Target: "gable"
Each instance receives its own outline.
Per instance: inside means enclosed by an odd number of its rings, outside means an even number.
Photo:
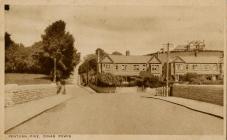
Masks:
[[[114,62],[110,59],[111,58],[106,56],[105,58],[101,60],[101,63],[112,63]]]
[[[180,63],[185,63],[185,61],[181,58],[178,56],[171,62]]]
[[[148,62],[149,63],[161,63],[161,62],[157,57],[153,56]]]

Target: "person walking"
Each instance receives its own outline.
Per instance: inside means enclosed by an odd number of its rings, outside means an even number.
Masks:
[[[56,80],[57,90],[57,94],[63,93],[61,94],[66,94],[66,90],[65,85],[66,84],[65,79],[65,75],[64,73],[67,69],[65,65],[62,61],[62,55],[57,55],[59,56],[57,60],[56,75]]]

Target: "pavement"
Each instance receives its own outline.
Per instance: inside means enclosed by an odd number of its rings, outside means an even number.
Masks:
[[[5,108],[5,131],[7,131],[27,121],[52,108],[72,98],[73,96],[73,90],[69,90],[76,86],[72,85],[66,85],[67,93],[68,94],[63,95],[61,94],[53,96],[50,96],[36,100],[30,101],[22,104],[14,105],[15,106]]]
[[[168,96],[169,97],[161,96],[157,96],[147,93],[142,93],[141,96],[142,97],[157,99],[165,101],[179,105],[195,111],[196,111],[210,115],[223,119],[224,115],[224,107],[220,105],[213,104],[200,101],[188,99],[178,97]]]

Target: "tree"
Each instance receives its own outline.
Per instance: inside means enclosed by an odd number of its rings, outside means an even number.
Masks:
[[[7,32],[5,32],[5,49],[7,49],[14,44],[14,43],[11,38],[10,36],[12,36]]]
[[[42,55],[44,56],[46,63],[44,61],[43,65],[43,69],[44,67],[48,73],[52,73],[54,69],[53,65],[54,61],[55,58],[59,64],[64,64],[66,68],[67,69],[63,70],[58,67],[57,68],[61,70],[64,78],[68,78],[74,69],[74,67],[78,64],[80,56],[80,55],[74,47],[74,38],[70,33],[65,31],[65,29],[66,25],[64,21],[60,20],[58,20],[50,25],[45,29],[45,33],[42,36],[43,49],[44,51]]]
[[[79,74],[86,73],[88,71],[92,70],[96,72],[97,68],[97,59],[96,54],[90,54],[84,57],[84,62],[80,65],[79,70]]]
[[[106,52],[102,49],[101,48],[97,48],[96,50],[96,54],[97,56],[99,51],[99,55],[100,59],[102,59],[106,56]]]
[[[123,55],[123,54],[117,51],[115,51],[111,54],[114,55]]]

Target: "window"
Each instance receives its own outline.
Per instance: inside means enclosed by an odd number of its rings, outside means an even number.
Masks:
[[[151,70],[154,71],[158,71],[159,69],[159,65],[151,65]]]
[[[105,65],[106,69],[110,69],[110,64],[107,64]]]
[[[218,70],[218,64],[214,64],[213,69],[214,71]]]
[[[189,68],[188,64],[187,63],[185,67],[187,71]]]
[[[122,65],[122,70],[126,70],[127,65]]]
[[[115,69],[118,70],[118,65],[117,66],[116,64]]]
[[[197,69],[198,65],[197,64],[193,64],[192,66],[193,70]]]
[[[134,66],[134,70],[137,71],[139,71],[139,65],[132,65]]]
[[[179,70],[183,70],[184,69],[183,64],[176,64],[176,69]]]
[[[142,72],[143,71],[147,70],[146,69],[146,64],[143,64]]]

